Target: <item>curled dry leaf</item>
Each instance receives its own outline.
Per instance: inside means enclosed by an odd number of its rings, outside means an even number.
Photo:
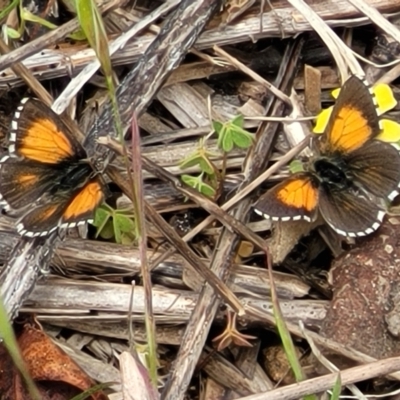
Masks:
[[[45,332],[29,324],[25,324],[17,340],[23,360],[31,377],[37,386],[40,393],[43,399],[69,400],[74,396],[91,388],[96,384],[62,349],[57,346]],[[4,346],[0,346],[0,386],[1,399],[30,399],[19,373],[15,367]],[[105,400],[109,398],[102,392],[91,395],[90,399],[95,400]]]

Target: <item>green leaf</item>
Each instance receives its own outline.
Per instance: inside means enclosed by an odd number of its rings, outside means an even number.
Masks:
[[[299,160],[293,160],[289,165],[289,169],[291,173],[303,172],[304,171],[304,167],[303,163]]]
[[[0,20],[1,20],[7,16],[15,7],[17,7],[20,2],[20,0],[13,0],[8,6],[4,7],[4,9],[0,11]]]
[[[20,33],[14,29],[7,26],[5,26],[5,32],[8,37],[12,39],[20,39],[21,37]]]
[[[116,214],[114,218],[114,224],[118,225],[119,230],[122,232],[127,233],[131,233],[131,234],[135,232],[135,224],[133,220],[127,216],[122,214]]]
[[[227,133],[222,137],[221,144],[222,142],[221,147],[224,152],[230,152],[233,148],[234,144],[232,136],[229,132],[225,132]]]
[[[341,395],[342,387],[341,376],[339,372],[338,375],[337,379],[333,388],[333,391],[330,399],[333,400],[339,400]]]
[[[217,121],[212,121],[212,124],[213,128],[218,135],[220,134],[223,128],[223,124],[221,122]]]
[[[200,167],[201,171],[207,174],[213,174],[215,167],[209,157],[215,157],[219,155],[215,153],[208,151],[204,145],[203,141],[200,141],[199,146],[196,150],[183,160],[180,164],[180,168],[183,169],[191,167],[198,165]]]
[[[76,5],[77,15],[82,29],[85,34],[90,45],[95,52],[97,57],[99,60],[105,75],[111,80],[112,74],[112,69],[110,57],[109,55],[108,40],[101,15],[94,0],[76,0]]]
[[[199,164],[201,171],[209,175],[213,174],[215,166],[214,165],[210,159],[206,157],[203,157],[203,158],[199,160]]]
[[[115,237],[115,242],[120,244],[122,241],[122,233],[118,224],[115,223],[115,219],[113,219],[113,230]]]
[[[28,21],[32,22],[37,23],[49,29],[53,30],[57,28],[58,28],[58,26],[32,13],[27,9],[23,7],[21,14],[21,20],[24,21]],[[68,35],[68,37],[74,40],[81,41],[86,39],[86,38],[85,34],[81,31],[79,30],[75,32]]]
[[[231,122],[232,125],[242,128],[244,124],[244,116],[241,114],[239,114],[239,115],[233,118]]]
[[[50,29],[54,29],[58,26],[32,13],[27,9],[23,8],[21,13],[21,17],[23,20],[32,22],[37,23],[41,25]]]
[[[212,198],[215,196],[216,192],[216,190],[209,185],[205,183],[203,183],[200,188],[200,192],[206,196]]]
[[[195,187],[196,187],[198,179],[199,178],[195,177],[189,175],[183,174],[181,177],[182,181],[187,185],[194,188]]]
[[[113,221],[112,219],[109,219],[106,223],[101,229],[102,230],[98,230],[96,234],[96,237],[100,237],[105,240],[110,240],[114,238],[115,236]]]
[[[116,243],[122,243],[124,233],[131,237],[130,241],[135,240],[135,227],[134,216],[131,209],[114,209],[106,204],[104,204],[96,210],[94,221],[93,225],[97,227],[96,237],[100,237],[106,240],[114,238]]]
[[[203,176],[204,176],[203,172],[200,176],[196,177],[195,177],[188,175],[182,175],[181,178],[184,183],[191,187],[195,189],[199,192],[209,197],[213,197],[214,196],[216,192],[214,188],[208,184],[203,181]]]
[[[126,245],[132,245],[135,241],[135,240],[134,236],[126,233],[122,233],[121,236],[121,243],[119,244]]]
[[[126,210],[121,211],[117,209],[114,214],[113,221],[113,225],[116,243],[127,243],[126,238],[129,237],[129,243],[132,243],[136,236],[136,226],[134,221],[131,215],[127,215]]]
[[[236,146],[237,146],[244,149],[249,148],[252,144],[254,139],[253,135],[242,129],[238,130],[233,130],[231,131],[232,139]]]
[[[200,155],[198,150],[197,150],[191,154],[186,158],[182,161],[181,161],[179,165],[181,169],[189,168],[195,166],[199,164],[201,159],[201,155]]]
[[[93,224],[95,227],[99,227],[104,224],[110,217],[110,212],[107,206],[107,210],[105,207],[102,206],[97,208],[95,214]]]
[[[225,123],[223,124],[219,123],[220,125],[220,129],[216,130],[215,130],[218,136],[217,144],[218,148],[223,149],[224,149],[223,143],[227,132],[227,124]]]
[[[218,142],[217,140],[218,147],[222,149],[224,152],[228,152],[232,150],[234,146],[241,148],[247,148],[251,146],[255,136],[244,129],[243,130],[244,118],[242,115],[238,115],[230,121],[223,123],[223,124],[217,121],[213,121],[213,125],[214,129],[218,136]]]
[[[111,239],[113,236],[113,232],[111,236],[108,235],[106,230],[107,224],[110,224],[111,222],[110,218],[112,218],[112,209],[105,204],[104,204],[96,210],[94,218],[93,225],[97,228],[95,237],[99,237],[99,236],[105,239]]]

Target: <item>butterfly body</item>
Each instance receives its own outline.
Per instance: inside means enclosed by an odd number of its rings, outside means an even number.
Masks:
[[[342,159],[338,158],[339,159],[332,158],[322,157],[317,159],[313,163],[313,169],[317,178],[318,178],[321,185],[326,190],[332,191],[339,190],[345,190],[350,188],[353,184],[351,177],[348,172],[345,164]]]
[[[264,194],[255,205],[256,212],[275,221],[300,220],[313,221],[319,212],[327,223],[338,233],[345,236],[364,236],[373,232],[379,227],[385,214],[385,202],[394,198],[399,193],[400,173],[400,152],[395,146],[375,139],[381,131],[379,120],[373,98],[368,86],[354,75],[346,82],[341,90],[324,133],[321,137],[314,137],[312,143],[316,156],[308,163],[305,171],[293,175]]]
[[[87,181],[89,177],[93,174],[93,169],[89,164],[85,163],[79,162],[63,166],[57,179],[56,184],[53,188],[53,193],[58,192],[69,192],[71,189],[71,187],[79,188],[83,186]]]
[[[97,206],[104,200],[104,185],[96,170],[92,166],[88,160],[86,152],[70,130],[54,112],[40,101],[35,99],[24,99],[18,108],[12,121],[9,142],[8,154],[0,160],[0,201],[5,209],[14,210],[22,215],[17,226],[18,231],[22,234],[30,237],[47,235],[59,227],[73,227],[81,224],[91,219]]]

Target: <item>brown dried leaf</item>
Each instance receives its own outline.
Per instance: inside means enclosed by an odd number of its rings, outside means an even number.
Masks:
[[[26,365],[30,375],[36,384],[44,400],[48,399],[55,400],[67,400],[76,395],[91,388],[95,383],[65,352],[54,343],[46,333],[30,324],[25,324],[21,333],[18,338],[18,342],[21,354]],[[3,346],[0,346],[0,392],[3,399],[30,399],[22,383],[20,376],[6,350]],[[91,400],[105,400],[109,397],[100,392],[91,396]]]

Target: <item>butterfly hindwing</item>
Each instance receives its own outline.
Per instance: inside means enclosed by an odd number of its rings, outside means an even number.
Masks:
[[[74,193],[62,215],[62,225],[70,226],[77,223],[82,220],[91,220],[95,210],[103,200],[104,194],[103,186],[99,179],[92,179],[85,184],[82,188]]]
[[[317,210],[319,193],[318,188],[318,183],[312,174],[304,173],[298,173],[287,179],[281,183],[275,186],[260,197],[254,207],[257,213],[273,220],[305,220],[309,222],[315,218]]]
[[[340,235],[354,237],[367,235],[375,231],[381,224],[385,213],[377,204],[369,199],[358,196],[354,193],[349,191],[344,191],[330,192],[321,188],[319,202],[319,209],[324,220]]]
[[[17,226],[18,233],[29,237],[46,236],[59,227],[70,228],[74,227],[91,220],[96,209],[103,200],[103,187],[100,179],[94,178],[86,183],[84,186],[75,191],[72,195],[68,193],[67,194],[57,193],[51,200],[38,205],[24,215],[20,220]]]
[[[400,157],[399,150],[396,146],[376,140],[368,143],[361,148],[357,150],[345,157],[349,170],[355,181],[357,183],[368,192],[380,198],[388,198],[391,200],[399,193],[400,173]]]
[[[11,126],[9,138],[9,153],[11,157],[17,157],[39,162],[43,164],[55,165],[65,161],[85,158],[86,154],[83,148],[75,138],[68,128],[57,115],[52,110],[39,100],[30,98],[22,99],[22,101],[15,114]]]
[[[18,221],[17,230],[21,235],[30,237],[45,236],[56,230],[59,226],[59,222],[66,205],[66,199],[59,198],[58,200],[54,199],[50,202],[45,203],[38,205],[28,212]]]

